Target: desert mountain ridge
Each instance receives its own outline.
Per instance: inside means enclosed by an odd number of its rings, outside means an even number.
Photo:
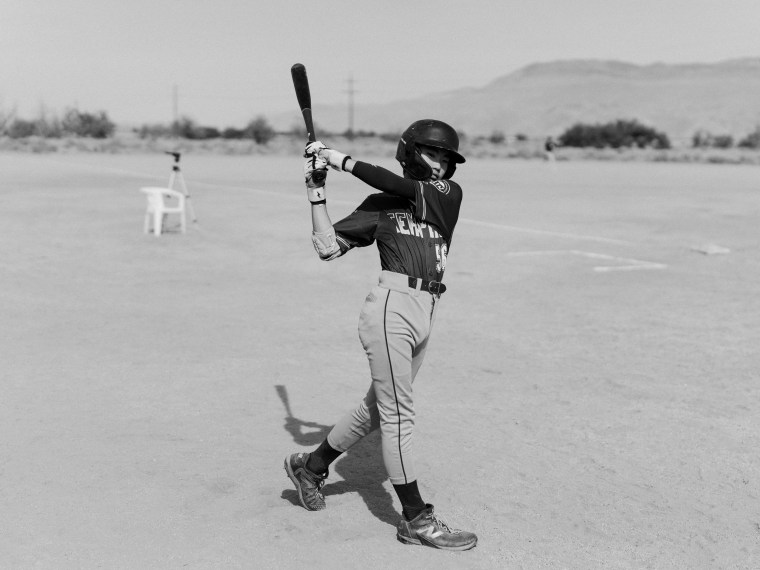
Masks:
[[[760,57],[728,60],[715,63],[659,64],[640,65],[612,60],[569,60],[530,64],[511,73],[498,77],[483,87],[464,88],[432,94],[426,97],[393,101],[386,104],[363,105],[360,100],[355,101],[354,130],[384,133],[399,132],[417,118],[438,118],[448,122],[467,135],[489,135],[499,130],[507,136],[521,134],[531,137],[557,136],[575,123],[600,123],[620,119],[635,119],[667,134],[674,143],[687,141],[699,130],[740,138],[753,131],[760,122]],[[346,105],[317,106],[313,107],[316,125],[333,132],[343,132],[348,128]],[[298,116],[284,115],[274,120],[277,128],[288,128],[297,123]]]

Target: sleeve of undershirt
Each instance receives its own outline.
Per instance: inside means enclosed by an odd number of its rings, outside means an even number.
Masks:
[[[356,161],[352,169],[352,174],[367,184],[378,190],[397,196],[406,198],[411,200],[415,199],[417,186],[417,182],[413,180],[404,178],[384,168],[361,161]]]

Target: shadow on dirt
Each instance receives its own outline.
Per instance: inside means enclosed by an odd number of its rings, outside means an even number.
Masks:
[[[355,492],[362,498],[370,512],[378,519],[395,527],[400,515],[394,508],[393,497],[382,484],[388,479],[383,462],[379,429],[361,440],[331,465],[331,474],[336,473],[344,479],[331,484],[329,477],[322,491],[325,497]],[[284,428],[292,437],[296,444],[312,448],[318,446],[326,437],[333,426],[300,419],[294,416],[291,409],[287,388],[283,385],[274,385],[277,393],[283,403],[286,413]],[[300,503],[295,489],[289,489],[282,492],[282,498],[300,507]]]

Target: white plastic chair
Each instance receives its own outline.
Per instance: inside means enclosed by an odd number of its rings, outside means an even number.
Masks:
[[[186,232],[186,215],[185,210],[186,200],[186,196],[181,192],[164,187],[144,187],[139,190],[147,195],[147,206],[144,223],[144,233],[149,233],[151,218],[153,223],[153,232],[158,237],[162,234],[165,217],[169,214],[179,214],[182,234]]]

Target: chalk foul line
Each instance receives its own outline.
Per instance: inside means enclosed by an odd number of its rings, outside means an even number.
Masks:
[[[460,221],[465,223],[498,229],[523,233],[528,233],[540,235],[598,242],[621,245],[634,245],[631,242],[598,236],[585,235],[568,233],[558,232],[513,226],[488,222],[466,218],[460,218]]]
[[[512,257],[527,256],[556,255],[574,255],[590,259],[607,261],[612,264],[594,266],[593,270],[597,272],[629,271],[642,270],[654,270],[667,268],[667,265],[661,263],[611,255],[579,250],[540,250],[538,251],[509,252],[505,255]]]

